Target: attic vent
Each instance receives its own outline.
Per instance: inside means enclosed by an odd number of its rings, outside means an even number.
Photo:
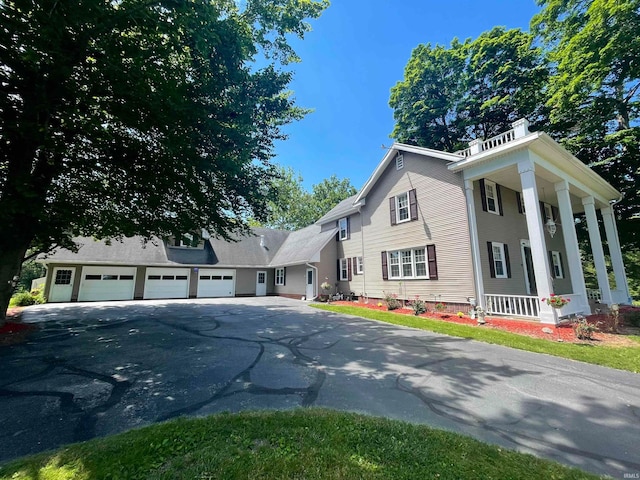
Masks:
[[[403,156],[402,154],[398,154],[396,157],[396,169],[398,170],[402,169],[404,165],[404,161]]]
[[[264,235],[260,235],[260,247],[264,247],[266,246],[265,241],[265,237]]]

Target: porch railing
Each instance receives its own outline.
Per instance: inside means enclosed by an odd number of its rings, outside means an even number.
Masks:
[[[484,151],[492,149],[512,141],[515,139],[515,130],[511,128],[511,130],[490,138],[486,140],[482,143],[481,150]]]
[[[587,298],[590,300],[594,300],[600,303],[602,302],[602,297],[601,290],[599,289],[586,289],[587,294]]]
[[[507,315],[532,318],[539,318],[540,305],[538,297],[532,296],[513,295],[491,294],[485,294],[486,313],[490,315]]]

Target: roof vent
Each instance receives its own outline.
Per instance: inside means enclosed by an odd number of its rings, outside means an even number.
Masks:
[[[265,247],[266,246],[265,241],[265,237],[264,235],[260,235],[260,245],[261,247]]]

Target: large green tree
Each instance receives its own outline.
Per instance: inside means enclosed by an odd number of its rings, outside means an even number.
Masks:
[[[394,109],[395,127],[391,137],[401,142],[450,151],[466,147],[466,143],[476,138],[486,139],[509,129],[512,122],[525,116],[531,121],[534,128],[546,120],[545,99],[545,88],[548,77],[548,70],[542,50],[534,45],[532,35],[517,29],[507,30],[497,27],[482,34],[476,39],[463,42],[454,39],[448,48],[440,45],[420,45],[413,51],[404,73],[404,78],[391,89],[390,106]]]
[[[312,186],[311,192],[305,190],[302,184],[303,178],[290,167],[278,167],[278,178],[274,181],[275,195],[268,203],[268,213],[266,219],[262,222],[253,220],[252,225],[260,225],[278,229],[295,230],[303,228],[312,224],[343,200],[353,195],[357,192],[348,179],[340,179],[335,174],[319,183]]]
[[[615,207],[620,219],[618,223],[620,239],[625,249],[640,249],[640,190],[637,183],[640,170],[640,0],[537,0],[543,10],[532,19],[532,29],[542,38],[554,71],[549,86],[552,128],[567,148],[624,194],[624,199]]]
[[[279,127],[303,115],[286,90],[292,75],[281,66],[297,58],[287,43],[289,33],[302,37],[309,27],[304,19],[317,17],[326,6],[326,0],[192,0],[5,0],[0,7],[0,325],[9,301],[11,283],[29,246],[46,252],[54,245],[70,246],[73,235],[88,235],[105,238],[136,234],[161,236],[203,228],[222,236],[244,227],[247,216],[264,217],[273,170],[270,161],[274,140],[284,137]]]

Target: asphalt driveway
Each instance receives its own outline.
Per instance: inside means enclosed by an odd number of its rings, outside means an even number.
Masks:
[[[185,301],[119,302],[36,306],[25,310],[24,321],[38,323],[41,328],[26,344],[0,348],[0,461],[180,416],[250,409],[284,409],[305,406],[320,406],[384,416],[444,428],[512,448],[618,478],[640,474],[640,375],[316,310],[299,301],[273,297]]]

